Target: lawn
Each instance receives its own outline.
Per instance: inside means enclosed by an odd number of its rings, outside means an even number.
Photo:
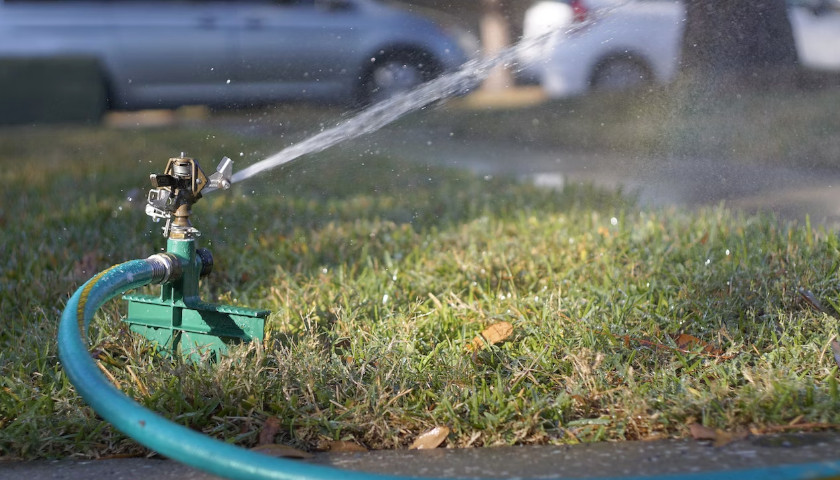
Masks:
[[[217,267],[201,286],[204,298],[272,311],[264,344],[240,346],[219,363],[194,365],[157,356],[143,339],[129,335],[120,320],[126,308],[116,300],[102,310],[92,339],[99,363],[123,391],[151,409],[215,437],[246,446],[255,446],[266,424],[280,423],[274,442],[316,451],[342,439],[373,449],[405,447],[431,426],[448,426],[447,447],[627,440],[687,436],[693,422],[734,433],[837,427],[840,422],[840,375],[830,341],[840,332],[837,233],[809,223],[783,223],[769,216],[748,216],[721,207],[698,210],[640,209],[630,196],[579,186],[547,191],[508,178],[489,178],[399,160],[399,152],[344,158],[337,149],[200,200],[193,209],[202,244],[213,251]],[[145,452],[102,421],[76,396],[57,359],[55,326],[69,294],[89,277],[115,263],[148,256],[165,245],[158,228],[142,212],[148,174],[162,170],[167,158],[187,148],[209,168],[224,154],[258,159],[279,146],[272,140],[211,125],[166,128],[22,127],[0,130],[0,249],[0,458],[91,457]],[[834,110],[826,92],[817,92],[806,108]],[[626,106],[601,107],[587,103],[596,122]],[[501,339],[484,331],[493,325],[513,328]],[[446,125],[453,117],[433,112],[429,122]],[[820,135],[816,144],[796,147],[826,150]]]

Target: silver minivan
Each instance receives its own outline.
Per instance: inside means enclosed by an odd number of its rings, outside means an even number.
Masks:
[[[467,50],[475,47],[474,39],[454,25],[443,25],[418,14],[373,0],[100,0],[74,1],[0,0],[0,57],[37,57],[76,56],[93,57],[98,61],[108,92],[110,109],[170,108],[190,104],[223,105],[248,105],[293,100],[303,100],[359,104],[376,101],[460,66],[467,58]]]

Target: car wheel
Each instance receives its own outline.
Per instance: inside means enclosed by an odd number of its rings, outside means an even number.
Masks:
[[[439,74],[440,70],[428,54],[420,52],[402,52],[397,54],[384,55],[374,59],[371,65],[362,77],[360,100],[362,104],[372,104],[390,98],[399,93],[409,90],[426,81],[430,80]]]
[[[613,57],[600,62],[594,71],[590,83],[592,89],[606,91],[616,91],[636,87],[650,83],[652,80],[652,75],[649,68],[642,62],[632,57]]]

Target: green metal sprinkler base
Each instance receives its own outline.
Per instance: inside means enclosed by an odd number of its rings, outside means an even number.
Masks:
[[[132,294],[122,297],[129,302],[127,316],[124,321],[130,325],[130,330],[140,334],[158,344],[166,355],[180,355],[184,358],[197,362],[204,358],[215,361],[228,352],[228,345],[246,342],[263,342],[265,323],[270,311],[208,303],[199,299],[199,278],[212,270],[212,256],[204,249],[199,256],[194,238],[178,239],[169,238],[167,242],[167,254],[174,264],[172,277],[163,281],[159,296]]]
[[[158,296],[131,294],[123,297],[128,303],[128,313],[126,321],[130,326],[131,331],[142,335],[156,343],[167,352],[173,354],[180,354],[185,358],[197,360],[209,355],[211,361],[217,360],[223,355],[227,353],[228,345],[254,341],[263,342],[265,321],[270,311],[201,302],[188,304],[181,302],[170,303]]]

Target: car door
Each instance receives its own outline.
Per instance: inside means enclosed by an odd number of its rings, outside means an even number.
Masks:
[[[117,33],[118,55],[112,60],[115,70],[112,86],[124,104],[116,107],[133,108],[168,107],[193,103],[220,104],[229,101],[230,82],[236,74],[233,59],[233,21],[225,15],[225,6],[230,2],[218,0],[191,1],[183,0],[140,1],[122,0],[114,3],[112,16]]]
[[[12,1],[4,3],[0,0],[0,56],[55,56],[70,55],[93,56],[101,60],[113,53],[114,47],[112,32],[111,3],[103,0],[82,2],[76,1]]]
[[[840,3],[836,0],[818,0],[810,2],[795,2],[789,10],[790,18],[800,62],[805,67],[818,70],[840,71]]]
[[[238,17],[241,27],[238,32],[238,87],[247,89],[242,95],[274,100],[308,98],[313,99],[333,97],[350,93],[360,61],[359,47],[360,27],[358,21],[362,16],[357,4],[351,1],[289,0],[250,2],[239,7]]]

